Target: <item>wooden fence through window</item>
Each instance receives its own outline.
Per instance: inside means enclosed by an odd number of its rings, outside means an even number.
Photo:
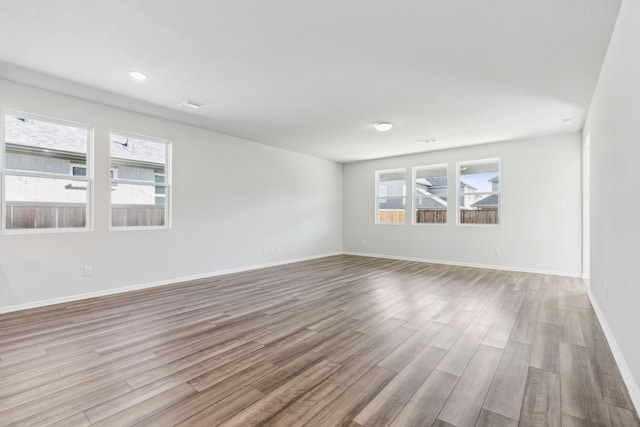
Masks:
[[[418,209],[416,212],[416,224],[445,224],[447,221],[447,211],[443,209],[441,210],[436,210]]]
[[[498,224],[499,213],[497,209],[492,209],[488,210],[460,210],[460,224]],[[443,224],[447,222],[447,210],[436,210],[418,209],[416,212],[416,224],[423,224],[428,223]],[[397,209],[382,209],[378,211],[378,223],[382,224],[386,223],[401,224],[405,224],[405,210]]]
[[[164,205],[114,205],[112,208],[112,227],[153,226],[165,226],[165,209]]]
[[[85,227],[86,223],[86,206],[78,204],[42,204],[18,202],[7,202],[6,207],[6,229],[35,229],[68,228],[78,228]]]
[[[405,210],[393,209],[382,209],[378,211],[378,223],[383,224],[387,223],[400,224],[405,224]]]
[[[488,210],[460,210],[460,224],[498,224],[498,209],[492,209]]]
[[[86,208],[85,204],[17,202],[7,202],[6,229],[45,229],[68,228],[82,228],[86,226]],[[112,227],[147,226],[163,226],[165,222],[165,207],[161,205],[113,205],[112,210]]]

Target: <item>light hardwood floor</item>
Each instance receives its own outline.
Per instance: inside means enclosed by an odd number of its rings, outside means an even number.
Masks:
[[[628,394],[580,280],[563,277],[348,256],[333,257],[15,313],[0,316],[0,425],[54,426],[207,426],[220,425],[319,426],[640,426]]]

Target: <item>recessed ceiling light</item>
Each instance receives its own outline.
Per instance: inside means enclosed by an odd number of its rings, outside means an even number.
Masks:
[[[133,78],[137,80],[145,80],[149,77],[147,75],[141,72],[137,71],[130,71],[128,74]]]
[[[428,139],[424,139],[416,141],[416,143],[420,145],[424,145],[432,143],[437,141],[436,138],[426,138]]]
[[[378,122],[373,123],[373,127],[377,130],[381,132],[385,132],[392,128],[393,125],[389,122],[382,121]]]
[[[187,100],[179,104],[179,106],[191,109],[198,109],[204,106],[204,104],[196,101],[191,100]]]

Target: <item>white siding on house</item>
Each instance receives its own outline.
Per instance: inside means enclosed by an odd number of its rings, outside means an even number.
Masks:
[[[6,168],[11,169],[52,173],[63,174],[70,174],[71,168],[71,163],[69,160],[63,159],[12,153],[7,153],[5,160]]]
[[[117,173],[117,177],[120,179],[125,179],[154,182],[154,170],[149,168],[145,168],[124,166],[118,166]]]

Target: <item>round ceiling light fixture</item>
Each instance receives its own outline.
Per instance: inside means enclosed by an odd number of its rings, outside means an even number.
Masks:
[[[384,121],[381,121],[373,123],[373,127],[378,131],[381,132],[385,132],[391,129],[393,125],[389,122]]]
[[[145,80],[149,77],[147,75],[141,72],[137,71],[129,71],[128,73],[133,79],[140,80]]]

